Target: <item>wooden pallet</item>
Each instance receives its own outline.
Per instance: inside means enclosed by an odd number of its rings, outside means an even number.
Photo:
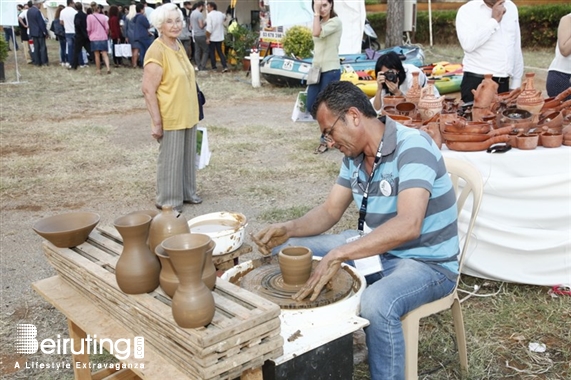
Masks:
[[[60,276],[81,293],[135,334],[143,336],[150,345],[176,367],[192,378],[207,379],[231,379],[240,375],[244,370],[261,366],[265,360],[278,358],[283,352],[283,339],[280,335],[279,306],[219,278],[214,291],[216,310],[212,323],[206,327],[195,329],[184,329],[176,325],[172,316],[171,301],[159,288],[152,293],[140,295],[127,295],[120,290],[115,279],[114,269],[122,248],[121,243],[95,230],[86,243],[71,249],[58,248],[46,241],[43,245],[45,254]]]

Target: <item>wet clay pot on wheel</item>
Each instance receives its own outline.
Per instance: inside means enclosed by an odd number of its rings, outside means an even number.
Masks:
[[[173,236],[164,240],[161,245],[169,257],[174,270],[179,280],[179,284],[172,299],[172,311],[174,320],[181,328],[194,328],[206,326],[212,321],[215,311],[215,302],[211,291],[202,280],[202,273],[206,252],[210,249],[211,238],[203,234],[186,233]]]
[[[159,280],[160,280],[160,286],[163,291],[167,295],[172,298],[179,284],[179,280],[173,268],[168,255],[164,250],[161,245],[158,245],[155,250],[155,253],[159,259],[161,264],[161,268]]]
[[[187,220],[183,215],[175,211],[171,205],[163,205],[160,213],[154,217],[151,223],[149,233],[149,246],[151,252],[155,252],[157,246],[164,240],[169,237],[179,234],[189,233],[190,232]]]
[[[141,294],[150,292],[156,289],[159,284],[159,278],[161,267],[158,259],[149,249],[146,243],[151,219],[150,215],[140,214],[131,214],[119,218],[114,221],[114,226],[120,234],[123,239],[123,249],[115,268],[116,279],[120,289],[125,293],[130,294]]]
[[[312,266],[312,252],[309,248],[301,246],[290,246],[282,248],[278,254],[278,261],[283,280],[285,284],[293,286],[301,286],[305,284],[310,277]]]

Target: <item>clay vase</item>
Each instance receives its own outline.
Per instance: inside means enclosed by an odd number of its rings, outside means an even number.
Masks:
[[[421,97],[418,104],[418,111],[421,117],[422,121],[426,121],[430,119],[435,115],[440,113],[442,111],[443,105],[444,96],[436,97],[434,94],[434,81],[429,80],[427,87],[423,89]]]
[[[306,283],[310,276],[312,268],[312,252],[309,248],[301,246],[289,246],[281,249],[278,255],[278,261],[283,280],[285,284],[293,286],[300,286]]]
[[[536,123],[538,118],[537,116],[540,112],[544,104],[544,100],[541,94],[541,91],[536,90],[534,86],[534,79],[535,73],[526,73],[526,80],[523,87],[524,88],[520,95],[518,96],[516,104],[519,109],[523,109],[528,111],[533,114]]]
[[[149,246],[151,252],[155,252],[157,246],[164,240],[169,237],[179,234],[189,233],[190,232],[187,220],[182,214],[178,215],[171,205],[163,205],[162,210],[158,215],[154,217],[151,223],[149,233]]]
[[[161,289],[163,290],[165,294],[172,298],[179,284],[178,278],[171,263],[168,254],[164,250],[160,244],[156,248],[155,253],[159,259],[161,264],[161,268],[159,280]]]
[[[396,105],[405,101],[405,99],[403,96],[399,96],[389,95],[383,98],[383,105],[386,106],[396,106]]]
[[[539,139],[539,135],[537,134],[523,134],[516,137],[517,144],[517,148],[523,150],[531,150],[535,149],[538,145]]]
[[[471,90],[474,95],[474,108],[490,109],[490,107],[495,100],[497,96],[497,92],[499,85],[493,81],[493,74],[485,74],[482,82],[478,86],[476,90]]]
[[[202,271],[206,252],[209,248],[211,241],[209,235],[185,233],[169,237],[163,241],[161,245],[169,257],[174,270],[179,280],[179,284],[172,299],[172,311],[174,320],[182,328],[194,328],[206,326],[212,321],[215,311],[215,302],[211,291],[202,280]]]
[[[152,218],[159,214],[159,210],[155,209],[150,209],[146,210],[141,210],[132,212],[126,215],[139,214],[143,214],[148,215]],[[148,246],[149,244],[149,238],[148,236],[146,242]],[[150,251],[153,252],[155,251]]]
[[[115,268],[116,279],[120,289],[125,293],[130,294],[141,294],[150,292],[156,289],[159,284],[159,276],[161,268],[159,261],[155,255],[150,251],[146,243],[151,217],[144,214],[131,214],[119,218],[114,221],[114,226],[120,234],[123,239],[123,249]]]
[[[541,144],[543,147],[548,148],[556,148],[561,146],[563,142],[563,137],[562,133],[542,133],[540,136]]]
[[[417,105],[420,99],[421,93],[421,87],[419,83],[419,79],[418,78],[420,73],[418,72],[413,72],[412,75],[412,84],[407,93],[405,98],[407,103],[408,102],[412,103],[416,105]]]
[[[216,281],[216,268],[212,260],[212,255],[216,244],[213,240],[209,244],[205,253],[205,257],[202,274],[202,279],[205,284],[210,290],[214,289]]]

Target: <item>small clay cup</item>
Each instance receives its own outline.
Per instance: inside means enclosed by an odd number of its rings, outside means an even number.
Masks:
[[[539,135],[537,134],[523,134],[516,137],[517,144],[517,148],[523,150],[531,150],[535,149],[538,145],[539,139]]]
[[[512,146],[512,147],[517,148],[517,138],[520,134],[517,130],[510,133],[509,132],[508,138],[509,138],[507,143]]]
[[[305,284],[310,277],[312,266],[312,252],[309,248],[301,246],[290,246],[282,248],[278,254],[278,261],[284,283],[293,286],[301,286]]]
[[[399,114],[394,105],[384,105],[382,110],[382,114],[385,115],[397,115]]]
[[[412,122],[412,118],[407,116],[397,115],[391,115],[387,116],[389,117],[395,121],[400,123],[404,125],[408,122]]]
[[[550,134],[552,133],[542,133],[540,136],[541,141],[541,145],[546,148],[556,148],[561,146],[563,142],[563,135],[560,133]]]
[[[403,102],[396,105],[395,108],[398,113],[403,116],[407,116],[412,118],[416,115],[417,108],[415,104],[411,102]]]

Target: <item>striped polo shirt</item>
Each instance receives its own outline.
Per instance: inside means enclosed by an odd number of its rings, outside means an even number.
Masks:
[[[456,197],[440,151],[429,135],[422,131],[406,127],[389,118],[386,118],[380,164],[375,171],[369,189],[368,204],[365,222],[369,228],[374,229],[395,216],[397,212],[397,197],[399,192],[411,188],[423,188],[429,191],[430,195],[420,237],[387,252],[397,257],[414,259],[429,264],[452,279],[456,278],[458,270],[459,243],[457,225],[457,212]],[[364,154],[354,158],[345,157],[337,181],[339,185],[352,189],[354,201],[359,210],[368,179],[363,164]]]

